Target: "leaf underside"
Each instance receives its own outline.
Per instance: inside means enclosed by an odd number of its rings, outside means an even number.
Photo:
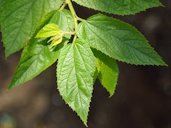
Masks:
[[[96,58],[96,65],[98,73],[98,75],[97,75],[101,83],[105,89],[109,92],[110,96],[113,96],[115,91],[119,75],[119,69],[117,64],[116,61],[108,56],[107,56],[99,51],[98,51],[94,49],[93,48],[93,52]]]
[[[85,43],[79,40],[78,40],[72,44],[67,44],[61,51],[59,58],[57,70],[57,81],[58,89],[65,102],[76,112],[84,123],[86,126],[87,124],[87,118],[93,90],[93,77],[96,69],[95,66],[95,59],[93,54],[89,46]]]

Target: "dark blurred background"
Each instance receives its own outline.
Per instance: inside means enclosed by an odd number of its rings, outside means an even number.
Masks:
[[[150,43],[163,58],[170,67],[135,66],[119,62],[120,68],[120,76],[115,95],[109,99],[109,95],[97,81],[94,87],[94,91],[89,116],[89,128],[171,128],[171,67],[170,69],[171,61],[171,0],[163,0],[162,2],[167,7],[154,8],[136,15],[134,16],[124,16],[126,17],[113,16],[128,22],[136,27],[146,36]],[[18,87],[12,91],[8,91],[7,87],[15,70],[17,63],[19,59],[20,53],[14,55],[5,60],[2,42],[0,45],[0,128],[84,128],[84,125],[72,110],[64,103],[57,90],[56,91],[55,65],[54,65],[42,74],[33,80],[25,84],[25,86]],[[75,6],[79,16],[85,18],[97,12],[80,7],[76,5]]]

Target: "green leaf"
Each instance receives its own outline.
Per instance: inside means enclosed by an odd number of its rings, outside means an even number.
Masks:
[[[67,45],[61,50],[58,63],[57,74],[57,79],[58,89],[65,102],[78,114],[86,126],[87,124],[87,118],[93,90],[93,78],[96,68],[95,58],[88,44],[89,43],[84,43],[80,40],[78,40],[72,44]]]
[[[112,96],[114,94],[116,87],[118,79],[119,73],[119,69],[117,64],[115,60],[107,56],[99,51],[98,51],[94,49],[93,52],[96,58],[96,65],[98,72],[98,77],[101,83],[105,89],[109,92],[110,96]]]
[[[74,30],[74,20],[72,16],[71,12],[65,9],[64,10],[60,10],[54,11],[52,15],[50,15],[50,19],[49,19],[48,23],[45,23],[48,25],[43,26],[42,25],[43,29],[41,29],[38,33],[36,37],[42,38],[51,37],[49,41],[48,42],[52,41],[51,43],[51,47],[52,47],[60,43],[61,43],[63,36],[70,39],[71,35],[65,35],[65,32],[73,32]]]
[[[5,0],[0,0],[0,18],[3,10],[3,6],[5,2]]]
[[[71,12],[65,9],[61,11],[56,11],[56,13],[53,13],[55,14],[51,17],[50,22],[50,23],[54,23],[58,25],[61,30],[69,32],[73,32],[74,30],[74,20],[72,16]]]
[[[104,0],[72,0],[74,1],[78,4],[89,8],[104,12],[109,13],[120,15],[127,15],[134,14],[139,12],[144,11],[149,8],[161,6],[162,5],[159,0],[106,0],[108,1]]]
[[[60,30],[59,26],[53,23],[50,23],[46,25],[37,33],[36,38],[46,38],[56,36],[61,34],[61,30]]]
[[[45,46],[46,41],[38,41],[37,39],[33,41],[23,50],[22,56],[16,70],[16,73],[15,73],[11,83],[9,86],[10,89],[15,87],[28,81],[40,74],[43,71],[53,64],[58,58],[60,49],[61,49],[63,45],[62,44],[58,46],[57,47],[57,48],[53,50],[51,49],[46,45]]]
[[[5,2],[5,0],[0,0],[0,30],[1,32],[1,27],[2,17],[2,13]]]
[[[59,54],[59,50],[63,47],[63,44],[64,42],[68,42],[69,39],[63,38],[63,42],[62,44],[59,44],[53,51],[54,47],[52,50],[51,45],[49,47],[47,43],[48,40],[40,41],[38,39],[34,39],[34,41],[29,42],[28,47],[27,45],[22,54],[22,55],[21,59],[17,68],[17,70],[9,87],[10,88],[12,88],[19,85],[20,84],[22,84],[30,80],[41,73],[43,71],[49,67],[51,65],[57,60]],[[62,15],[61,18],[66,20],[60,21],[57,19],[53,21],[53,23],[61,25],[59,27],[63,29],[69,29],[74,27],[74,23],[71,23],[74,21],[67,17],[70,17],[70,15],[68,12],[67,15]],[[56,13],[60,13],[57,11],[55,11],[52,17],[53,18],[55,17]],[[62,26],[60,22],[64,22]],[[70,28],[68,28],[65,26],[70,26]],[[72,22],[68,22],[67,19],[70,21]],[[64,26],[66,27],[64,28],[63,26]],[[50,20],[49,22],[51,22]],[[68,18],[65,18],[66,17]]]
[[[44,27],[48,24],[54,24],[58,25],[59,29],[64,32],[73,32],[74,30],[74,20],[70,11],[65,9],[61,10],[57,10],[52,12],[53,13],[48,14],[47,19],[46,17],[44,21],[37,31],[38,32]],[[69,38],[72,36],[68,35],[64,35],[65,37]]]
[[[52,39],[52,41],[50,47],[53,48],[53,47],[58,45],[58,44],[62,43],[63,37],[60,37],[56,39]]]
[[[3,40],[5,48],[5,52],[6,56],[8,56],[23,48],[25,45],[31,38],[35,32],[40,22],[43,18],[44,16],[50,12],[59,8],[63,2],[63,0],[7,0],[5,3],[4,8],[2,14],[2,22],[1,26],[2,28],[2,32]]]
[[[125,62],[130,64],[143,65],[166,65],[164,61],[161,58],[148,43],[148,42],[142,34],[136,29],[132,26],[122,21],[112,18],[99,14],[94,16],[93,16],[86,21],[82,22],[79,26],[78,32],[77,33],[79,37],[85,40],[90,43],[90,46],[117,60]]]

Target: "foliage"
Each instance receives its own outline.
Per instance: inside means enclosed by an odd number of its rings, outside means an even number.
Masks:
[[[30,80],[38,75],[58,60],[57,73],[56,71],[57,79],[57,87],[64,100],[78,115],[87,127],[87,120],[93,89],[93,85],[97,77],[105,89],[109,92],[110,96],[114,94],[116,87],[119,74],[119,69],[116,60],[128,63],[128,64],[143,65],[149,65],[166,66],[166,64],[150,45],[144,36],[133,26],[120,20],[101,14],[97,14],[92,16],[86,20],[79,17],[77,15],[72,4],[72,1],[85,7],[107,13],[121,15],[129,15],[144,11],[149,8],[162,6],[159,0],[100,0],[47,0],[0,0],[0,26],[2,34],[2,38],[5,49],[5,53],[6,57],[24,48],[22,52],[21,58],[11,83],[10,82],[9,89],[13,88]],[[67,5],[69,9],[64,9]]]

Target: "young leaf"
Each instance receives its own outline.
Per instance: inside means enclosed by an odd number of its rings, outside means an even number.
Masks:
[[[63,10],[59,10],[54,12],[49,21],[49,24],[57,24],[59,27],[61,31],[66,32],[73,32],[74,30],[74,20],[72,16],[71,12],[65,9]],[[72,36],[70,35],[63,35],[64,37],[69,38]],[[53,41],[53,44],[55,44],[62,38],[58,38],[60,39],[56,42],[57,41]]]
[[[105,89],[109,92],[110,96],[114,96],[113,95],[115,91],[119,75],[119,69],[117,64],[115,60],[107,56],[99,51],[95,50],[93,50],[93,52],[96,58],[96,64],[97,62],[96,66],[98,71],[98,77],[101,83]]]
[[[74,20],[72,16],[70,11],[63,9],[65,10],[61,10],[53,12],[53,13],[50,18],[49,23],[42,28],[44,29],[41,29],[38,33],[36,37],[39,38],[44,38],[51,37],[49,41],[48,42],[52,41],[51,43],[51,47],[53,47],[58,44],[62,42],[62,40],[63,36],[67,38],[68,38],[72,37],[69,35],[65,35],[65,32],[73,32],[74,30]]]
[[[49,46],[42,44],[46,42],[47,41],[40,42],[36,39],[37,40],[32,41],[24,50],[22,54],[22,56],[16,70],[16,72],[14,76],[10,85],[9,86],[10,89],[15,87],[28,81],[40,74],[43,71],[53,64],[58,58],[59,52],[63,45],[62,44],[58,46],[57,47],[57,48],[53,50],[48,47]]]
[[[58,44],[62,43],[63,37],[59,37],[55,39],[52,39],[51,45],[50,46],[51,48],[58,45]]]
[[[58,63],[57,72],[57,81],[58,89],[61,95],[65,101],[80,117],[86,126],[87,124],[87,118],[91,99],[93,90],[93,78],[96,68],[95,58],[88,44],[89,43],[84,43],[80,40],[75,40],[77,41],[72,44],[68,44],[61,50]]]
[[[132,26],[126,23],[116,19],[112,18],[99,14],[93,16],[86,21],[82,22],[79,26],[78,32],[77,33],[79,37],[84,39],[85,40],[90,43],[90,46],[117,60],[132,64],[141,65],[166,65],[164,61],[161,58],[153,49],[148,43],[147,41],[141,33],[136,29]]]
[[[104,0],[72,0],[74,1],[78,4],[79,4],[86,7],[97,10],[104,12],[109,13],[120,15],[128,15],[137,13],[141,11],[144,11],[149,8],[161,6],[162,5],[159,0],[106,0],[108,1]]]
[[[63,2],[65,0],[7,0],[5,3],[4,8],[2,14],[2,20],[1,27],[2,31],[3,41],[5,48],[5,52],[6,56],[8,56],[23,48],[25,45],[27,41],[29,41],[35,32],[37,27],[38,27],[41,20],[46,14],[53,10],[55,10],[59,8]]]
[[[56,36],[61,34],[62,33],[58,25],[57,25],[53,23],[50,23],[46,25],[37,33],[36,38],[46,38]]]

